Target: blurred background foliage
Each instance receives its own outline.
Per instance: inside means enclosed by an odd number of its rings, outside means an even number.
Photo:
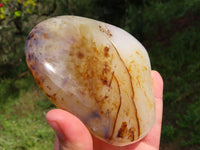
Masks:
[[[160,150],[200,150],[200,73],[200,0],[137,0],[133,1],[129,0],[61,0],[0,0],[0,149],[5,150],[11,150],[52,149],[53,146],[54,134],[45,121],[45,116],[46,112],[55,107],[38,88],[33,79],[26,65],[24,53],[24,46],[27,35],[34,26],[41,21],[47,18],[60,15],[75,15],[87,17],[110,23],[123,28],[133,35],[145,46],[149,53],[152,65],[152,69],[158,70],[163,77],[165,85],[164,92],[164,109],[161,144]]]

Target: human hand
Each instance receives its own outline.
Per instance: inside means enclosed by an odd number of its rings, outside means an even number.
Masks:
[[[54,148],[54,150],[157,150],[159,149],[160,139],[161,129],[162,119],[163,101],[162,103],[163,87],[163,82],[162,78],[158,72],[152,70],[151,74],[152,76],[154,93],[155,101],[156,117],[155,124],[149,133],[141,140],[133,144],[126,146],[119,147],[108,144],[92,136],[91,135],[88,130],[82,122],[76,117],[70,113],[66,111],[59,109],[55,109],[48,112],[46,116],[47,121],[52,128],[53,128],[56,133],[56,138]]]

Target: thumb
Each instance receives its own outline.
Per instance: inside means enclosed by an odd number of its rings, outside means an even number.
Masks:
[[[92,138],[88,130],[80,120],[76,117],[70,113],[60,109],[56,109],[49,111],[46,116],[46,119],[49,124],[54,130],[55,131],[57,136],[55,145],[54,150],[59,150],[57,149],[64,150],[90,150],[94,149],[91,147],[93,146],[92,142]]]

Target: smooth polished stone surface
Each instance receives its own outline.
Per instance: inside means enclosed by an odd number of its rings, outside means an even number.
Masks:
[[[133,143],[144,137],[150,130],[154,124],[155,116],[154,99],[152,87],[151,70],[149,58],[145,49],[135,38],[125,31],[112,25],[86,18],[74,16],[62,16],[51,18],[40,23],[32,29],[27,39],[25,48],[26,60],[29,68],[38,85],[48,97],[52,100],[55,105],[76,115],[88,128],[93,135],[111,144],[121,146]]]

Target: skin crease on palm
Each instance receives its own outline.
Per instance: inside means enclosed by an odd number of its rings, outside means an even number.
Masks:
[[[163,104],[162,100],[163,90],[163,80],[159,73],[157,71],[153,71],[151,72],[153,83],[154,94],[155,100],[156,114],[156,118],[155,123],[153,127],[149,133],[141,140],[133,144],[121,147],[113,146],[102,141],[92,136],[87,129],[83,123],[76,117],[70,113],[66,111],[59,109],[55,109],[48,112],[46,116],[47,121],[52,128],[53,128],[56,133],[56,138],[54,148],[54,150],[157,150],[159,149],[160,139],[161,130],[162,118]]]

